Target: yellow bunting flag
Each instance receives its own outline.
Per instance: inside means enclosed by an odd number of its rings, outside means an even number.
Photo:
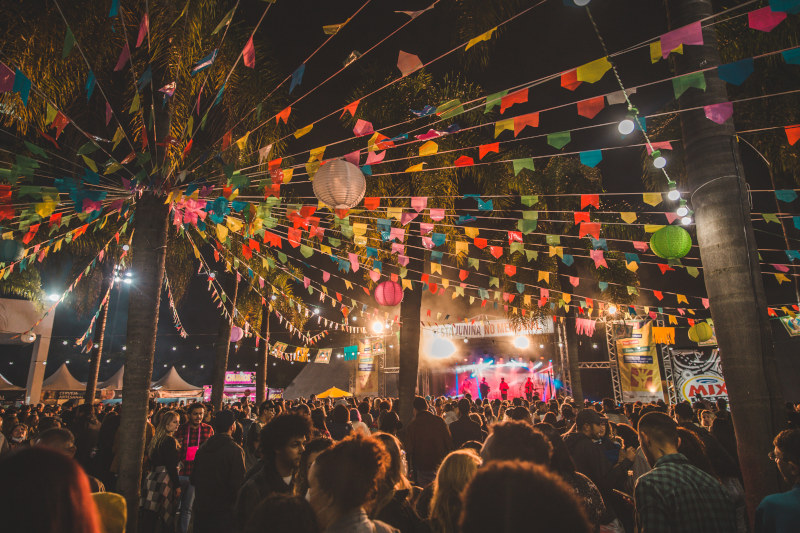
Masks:
[[[665,226],[664,225],[646,224],[644,226],[644,231],[648,233],[654,233]]]
[[[626,265],[627,269],[633,272],[637,272],[639,268],[639,264],[635,261],[629,261],[631,262],[626,262]]]
[[[243,224],[240,220],[229,217],[226,218],[226,224],[229,229],[234,232],[238,232],[243,228]]]
[[[464,230],[466,236],[474,239],[476,237],[479,235],[479,228],[473,227],[465,227]]]
[[[310,150],[309,154],[310,156],[308,162],[321,161],[327,146],[321,146]]]
[[[651,63],[656,63],[662,59],[662,49],[660,40],[650,43],[650,55]],[[683,44],[681,44],[673,50],[669,53],[674,53],[683,54]]]
[[[455,251],[457,255],[463,254],[467,255],[469,253],[468,246],[468,242],[464,241],[456,241],[455,246]]]
[[[411,280],[403,279],[402,278],[401,282],[403,290],[408,289],[408,290],[412,290],[413,289]]]
[[[420,146],[419,151],[419,156],[423,156],[432,155],[438,152],[438,145],[431,140],[427,141],[427,142]]]
[[[677,325],[677,318],[673,315],[668,315],[668,320],[670,324]]]
[[[223,242],[227,239],[228,233],[228,228],[225,226],[221,224],[217,224],[216,227],[216,232],[218,240],[222,241]]]
[[[355,235],[362,236],[360,235],[365,235],[367,230],[367,225],[366,223],[362,223],[358,222],[360,223],[353,223],[352,226],[353,231]]]
[[[563,295],[562,297],[565,303],[569,304],[571,301],[571,299],[572,295],[568,293],[563,293]]]
[[[404,171],[407,172],[418,172],[423,170],[424,165],[428,164],[426,162],[422,162],[415,165],[413,165],[409,167]]]
[[[557,255],[558,257],[563,258],[563,246],[549,246],[549,257],[552,257]]]
[[[550,272],[544,271],[538,271],[538,277],[537,281],[544,281],[545,283],[549,283],[549,280]]]
[[[93,160],[85,155],[81,154],[81,156],[85,163],[92,171],[96,173],[98,170],[97,166],[94,160]]]
[[[604,57],[583,65],[577,68],[577,80],[583,82],[594,83],[600,80],[611,67],[612,66],[607,57]]]
[[[786,282],[790,281],[788,277],[781,273],[775,273],[775,278],[778,283],[781,284],[784,282]]]
[[[433,274],[437,273],[441,274],[441,264],[437,263],[431,263],[430,266],[431,274]]]
[[[398,206],[386,207],[386,214],[387,218],[398,220],[401,220],[403,208]]]
[[[634,212],[621,212],[620,215],[621,219],[625,222],[629,224],[631,224],[635,221],[637,220],[637,214]]]
[[[470,49],[472,47],[481,42],[490,40],[493,34],[497,29],[497,27],[495,27],[480,35],[469,40],[465,47],[465,51]]]
[[[497,138],[499,134],[506,130],[514,131],[514,118],[509,118],[511,119],[502,120],[495,123],[494,137]]]
[[[295,131],[293,135],[297,139],[305,135],[311,131],[313,127],[313,123],[308,125]]]
[[[294,170],[293,168],[283,169],[283,183],[285,184],[290,182],[293,176],[293,172]]]
[[[651,206],[655,206],[661,203],[663,198],[661,193],[643,193],[643,202]]]
[[[247,142],[250,134],[249,130],[247,133],[240,138],[235,142],[240,151],[244,151],[246,148]]]
[[[682,302],[687,304],[688,306],[688,300],[686,296],[682,294],[677,294],[676,296],[678,304]]]

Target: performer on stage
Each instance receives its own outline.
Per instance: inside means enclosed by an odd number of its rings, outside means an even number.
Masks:
[[[501,381],[499,385],[499,389],[501,394],[501,397],[504,401],[508,399],[508,395],[509,385],[505,382],[504,378],[501,377]]]
[[[490,388],[487,382],[485,376],[480,383],[479,387],[480,395],[481,399],[487,399],[490,391]]]
[[[533,393],[534,389],[534,385],[530,377],[528,377],[527,380],[524,385],[524,390],[527,401],[530,402],[532,401]]]

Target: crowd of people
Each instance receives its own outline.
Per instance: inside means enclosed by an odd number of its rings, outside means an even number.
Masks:
[[[788,429],[777,434],[769,454],[790,490],[765,497],[753,516],[748,516],[733,426],[726,402],[618,404],[611,399],[578,405],[568,397],[544,401],[472,399],[469,395],[456,399],[415,397],[413,419],[405,426],[399,421],[397,401],[389,398],[268,400],[258,406],[244,399],[216,412],[206,403],[152,405],[148,416],[139,509],[125,509],[125,500],[117,494],[119,406],[73,404],[8,407],[0,410],[0,516],[6,532],[91,533],[124,531],[127,513],[137,512],[139,532],[455,533],[516,532],[736,532],[781,533],[800,531],[800,414],[794,406],[787,406]]]

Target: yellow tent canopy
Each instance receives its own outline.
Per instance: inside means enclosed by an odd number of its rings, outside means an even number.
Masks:
[[[317,395],[317,398],[337,398],[348,397],[353,396],[348,392],[340,389],[336,387],[333,387]]]

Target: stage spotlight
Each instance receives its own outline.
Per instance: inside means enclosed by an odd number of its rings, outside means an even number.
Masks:
[[[541,344],[539,345],[540,349],[544,349],[544,344]]]
[[[597,343],[593,343],[592,346],[593,349],[598,349],[598,345]]]
[[[468,338],[464,338],[463,341],[465,344],[469,342],[469,339]]]
[[[456,350],[455,345],[448,339],[437,337],[432,340],[429,346],[428,352],[431,358],[442,359],[447,358],[454,354]]]
[[[608,308],[608,312],[611,316],[612,315],[616,314],[617,310],[617,308],[615,305],[611,304]]]
[[[59,300],[60,296],[58,294],[52,293],[54,294],[50,294],[47,296],[47,300],[51,302],[55,302]]]
[[[375,333],[380,333],[384,330],[385,326],[383,322],[377,321],[376,321],[372,324],[372,328]]]
[[[514,341],[513,343],[516,348],[521,349],[525,349],[529,347],[530,346],[530,342],[529,338],[522,336],[517,336]]]

